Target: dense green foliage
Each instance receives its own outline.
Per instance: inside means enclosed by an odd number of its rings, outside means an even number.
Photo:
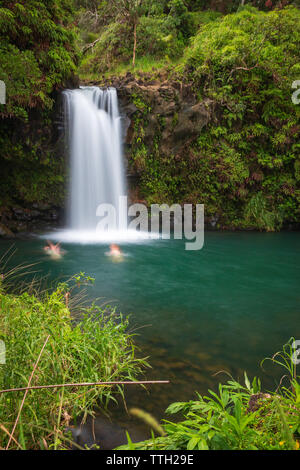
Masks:
[[[71,383],[128,380],[135,380],[145,362],[136,358],[131,336],[127,332],[128,320],[109,307],[101,309],[93,305],[88,308],[76,307],[78,320],[71,319],[70,310],[74,312],[78,297],[70,296],[70,309],[66,307],[65,293],[70,292],[70,286],[61,283],[52,293],[39,295],[28,292],[18,295],[7,294],[0,282],[0,339],[6,343],[6,364],[0,365],[0,390],[11,388],[26,387],[34,365],[48,335],[50,336],[30,385],[45,385]],[[79,422],[95,412],[97,406],[106,407],[108,403],[123,392],[121,386],[115,387],[82,387],[29,391],[14,436],[22,449],[66,448],[70,446],[70,439],[65,430],[71,419]],[[0,448],[6,447],[8,440],[8,431],[12,430],[23,396],[24,392],[0,394]],[[74,276],[75,286],[87,281],[82,276]],[[8,273],[1,282],[6,283],[12,273]],[[10,448],[16,448],[16,443],[12,442]]]
[[[12,200],[23,203],[46,199],[56,203],[61,203],[63,199],[62,193],[63,167],[62,160],[55,159],[52,138],[52,114],[56,92],[73,79],[79,57],[76,51],[75,40],[76,36],[70,23],[72,8],[72,0],[50,0],[46,2],[34,0],[0,1],[0,79],[5,82],[7,91],[6,105],[0,105],[0,149],[1,180],[0,187],[0,205],[11,204]]]
[[[218,120],[210,125],[201,133],[193,150],[197,153],[193,181],[199,198],[204,194],[209,212],[217,213],[221,210],[231,223],[269,229],[280,228],[284,221],[299,221],[300,188],[299,183],[299,109],[291,100],[291,84],[299,77],[300,69],[298,45],[300,38],[300,11],[293,8],[266,14],[249,8],[235,15],[228,16],[218,23],[210,23],[198,34],[184,56],[184,65],[199,95],[211,97],[215,102]]]
[[[136,50],[137,66],[141,66],[140,62],[145,56],[151,61],[162,61],[165,65],[182,56],[184,49],[189,42],[189,38],[195,34],[200,26],[213,19],[219,17],[220,13],[213,11],[189,11],[185,4],[182,0],[174,0],[164,3],[149,0],[144,3],[137,21],[137,45]],[[81,39],[84,45],[82,51],[87,52],[84,56],[81,67],[81,75],[89,77],[105,72],[111,73],[119,65],[126,64],[127,69],[131,64],[132,51],[134,47],[134,39],[132,21],[118,21],[118,15],[107,16],[108,2],[101,2],[97,14],[81,9],[78,14],[78,22],[81,32]],[[91,31],[89,35],[85,34],[87,29]]]
[[[273,362],[284,367],[289,379],[286,386],[282,386],[273,393],[262,393],[260,379],[254,378],[251,384],[245,372],[245,384],[243,385],[232,379],[223,385],[220,383],[218,393],[210,391],[208,396],[198,396],[198,400],[185,403],[172,403],[165,412],[170,415],[180,413],[184,415],[184,420],[176,423],[165,421],[163,427],[165,436],[156,438],[136,444],[129,441],[127,446],[119,447],[123,450],[242,450],[299,450],[300,426],[300,376],[296,374],[296,367],[292,360],[293,352],[290,341],[284,348],[282,352],[278,353],[272,358]]]
[[[73,31],[66,28],[72,11],[72,2],[68,0],[55,0],[44,2],[36,0],[18,1],[2,1],[0,5],[0,74],[7,87],[7,105],[0,108],[2,117],[17,117],[23,119],[28,119],[28,110],[38,107],[50,109],[54,103],[49,96],[56,88],[60,88],[65,81],[71,78],[76,69],[76,57],[74,45],[75,36]]]
[[[161,151],[161,138],[158,131],[156,142],[151,151],[144,146],[143,135],[136,133],[136,140],[134,160],[142,167],[142,197],[152,203],[161,201],[178,202],[205,203],[207,216],[218,216],[219,226],[273,230],[278,229],[290,222],[299,222],[300,187],[299,182],[299,107],[292,102],[292,84],[299,76],[300,65],[298,59],[300,13],[298,9],[292,8],[266,13],[247,7],[236,13],[202,26],[185,53],[175,72],[169,72],[170,79],[192,84],[192,88],[199,101],[209,98],[213,106],[213,119],[179,155],[166,154]],[[140,130],[146,127],[149,116],[145,105],[137,115],[135,123]],[[160,124],[160,133],[165,128],[163,119]],[[176,112],[173,117],[176,126]]]
[[[97,73],[110,72],[118,65],[125,64],[130,68],[132,53],[134,46],[134,27],[137,26],[137,46],[136,53],[138,66],[142,65],[139,60],[146,56],[151,61],[155,60],[160,62],[163,58],[164,64],[171,63],[182,54],[189,41],[206,22],[216,18],[222,14],[236,12],[243,8],[241,0],[220,0],[216,1],[196,0],[165,0],[161,1],[153,0],[132,0],[88,1],[80,0],[75,3],[79,9],[77,15],[77,20],[81,34],[80,35],[85,55],[81,70],[82,76],[93,77],[97,78]],[[291,3],[298,3],[287,0],[279,1],[252,0],[243,2],[268,11],[277,7],[281,8]]]

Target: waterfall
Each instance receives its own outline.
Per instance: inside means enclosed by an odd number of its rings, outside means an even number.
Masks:
[[[81,87],[80,89],[66,90],[63,93],[65,127],[70,170],[69,175],[69,191],[67,209],[67,227],[62,230],[56,231],[42,235],[43,238],[56,240],[60,242],[75,243],[85,243],[133,242],[149,239],[149,233],[144,231],[128,228],[126,187],[123,160],[121,117],[119,111],[117,92],[115,88],[102,89],[97,87]],[[99,222],[106,218],[107,205],[115,211],[115,225],[99,229]],[[103,208],[102,212],[96,211],[99,207]]]
[[[100,218],[96,216],[97,207],[101,204],[112,204],[119,218],[118,223],[119,230],[127,230],[127,207],[120,207],[120,197],[126,195],[125,181],[123,164],[121,119],[119,112],[117,92],[115,88],[102,89],[95,87],[81,87],[80,89],[64,91],[65,121],[67,133],[68,148],[70,157],[70,183],[68,209],[68,225],[71,230],[82,231],[95,231]]]

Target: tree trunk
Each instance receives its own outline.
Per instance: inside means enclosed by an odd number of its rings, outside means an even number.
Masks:
[[[137,23],[135,20],[134,25],[134,42],[133,55],[133,59],[132,63],[134,69],[135,66],[136,53],[137,39]]]

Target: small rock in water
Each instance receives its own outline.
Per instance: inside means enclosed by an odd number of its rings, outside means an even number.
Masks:
[[[15,236],[14,234],[9,228],[2,224],[0,224],[0,236],[6,238],[14,238]]]
[[[140,429],[140,426],[136,426],[132,423],[128,423],[126,427],[113,423],[108,418],[98,417],[95,420],[89,419],[86,424],[76,427],[71,426],[67,428],[67,431],[71,431],[74,443],[81,447],[85,447],[92,448],[97,446],[101,450],[111,450],[122,445],[127,444],[126,430],[128,430],[130,436],[133,442],[138,442],[150,438],[150,431],[144,431],[144,429]],[[76,449],[76,445],[74,445],[74,449]]]

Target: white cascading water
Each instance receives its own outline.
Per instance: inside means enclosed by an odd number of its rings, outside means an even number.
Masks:
[[[117,93],[115,88],[102,89],[95,87],[84,87],[78,90],[68,90],[64,91],[65,103],[65,112],[68,134],[70,157],[70,187],[69,210],[69,227],[74,230],[95,230],[99,220],[96,215],[97,207],[101,204],[112,204],[115,208],[118,215],[120,210],[124,212],[118,224],[120,230],[126,230],[126,220],[127,208],[119,208],[120,197],[126,195],[122,153],[121,119],[119,114]]]
[[[68,226],[65,230],[43,236],[65,242],[97,243],[115,241],[131,241],[148,238],[148,233],[131,230],[127,230],[127,205],[124,200],[126,189],[123,160],[121,118],[119,112],[117,92],[115,88],[102,89],[97,87],[82,87],[78,89],[64,91],[64,112],[70,164],[70,180],[67,212],[68,220]],[[98,230],[99,216],[97,216],[97,208],[103,204],[109,204],[115,208],[117,219],[116,230]]]

